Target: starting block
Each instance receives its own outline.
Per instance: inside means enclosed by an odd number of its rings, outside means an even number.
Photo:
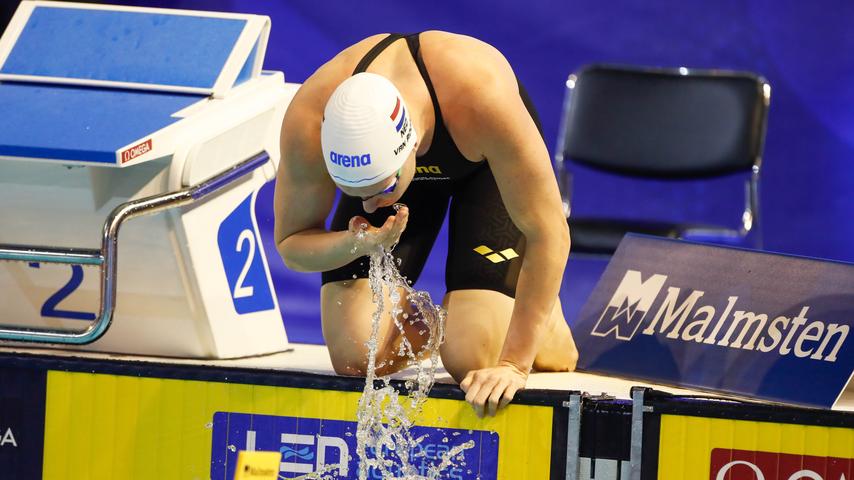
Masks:
[[[51,343],[87,350],[201,358],[230,358],[285,350],[287,341],[255,214],[255,200],[260,187],[274,178],[279,156],[279,129],[286,107],[299,86],[285,83],[283,73],[261,71],[271,21],[265,16],[51,2],[23,1],[0,41],[0,242],[0,341]]]

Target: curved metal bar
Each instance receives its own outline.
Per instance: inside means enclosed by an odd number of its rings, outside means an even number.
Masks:
[[[103,226],[101,250],[64,249],[53,247],[42,247],[19,245],[0,245],[0,260],[23,261],[39,261],[55,263],[99,265],[101,272],[101,297],[99,315],[85,330],[42,329],[11,326],[0,326],[0,340],[26,342],[72,344],[88,344],[97,340],[108,330],[113,318],[116,301],[117,241],[120,228],[123,222],[135,217],[152,214],[193,203],[219,190],[251,172],[269,160],[269,154],[262,152],[197,185],[172,192],[127,202],[117,206],[108,216]]]
[[[101,265],[103,261],[100,250],[76,249],[60,249],[48,247],[35,247],[23,245],[0,245],[0,260],[27,262],[58,263],[86,265]]]

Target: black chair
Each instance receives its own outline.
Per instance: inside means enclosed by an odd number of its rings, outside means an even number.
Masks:
[[[611,255],[626,232],[727,243],[752,242],[752,247],[761,248],[761,238],[758,232],[759,208],[759,176],[770,98],[770,86],[762,77],[749,73],[713,70],[661,69],[638,67],[592,65],[568,77],[555,164],[572,239],[572,252]],[[657,219],[576,218],[570,215],[572,177],[567,165],[571,161],[598,171],[636,178],[679,181],[724,177],[742,172],[746,177],[746,206],[739,221],[730,226]]]

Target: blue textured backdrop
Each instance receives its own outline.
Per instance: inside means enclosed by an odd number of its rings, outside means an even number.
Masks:
[[[765,248],[773,251],[850,261],[854,258],[854,96],[854,3],[846,0],[811,2],[788,0],[659,1],[619,0],[607,2],[587,0],[518,2],[500,1],[375,1],[371,2],[333,1],[186,0],[182,1],[129,1],[125,4],[266,14],[272,18],[272,32],[264,68],[284,71],[289,82],[303,82],[316,68],[343,48],[370,34],[393,31],[405,32],[438,29],[476,36],[496,46],[506,55],[532,96],[542,118],[549,149],[554,148],[566,75],[587,63],[605,62],[750,70],[764,75],[773,87],[761,191]],[[631,186],[610,184],[591,172],[580,172],[576,182],[575,212],[607,211],[636,193]],[[634,203],[638,214],[665,207],[678,216],[687,216],[721,204],[738,203],[739,189],[719,193],[701,189],[699,203],[674,203],[666,192],[652,202]],[[564,288],[573,313],[589,291],[602,265],[571,264]],[[290,309],[307,315],[306,309],[317,309],[316,297],[281,293],[286,319]],[[422,283],[436,294],[441,294],[441,260],[432,261]],[[292,340],[318,341],[316,325],[306,331],[288,326]]]
[[[453,2],[449,1],[371,2],[330,1],[186,0],[182,1],[134,1],[127,4],[256,13],[271,16],[273,27],[264,68],[282,70],[289,81],[301,82],[338,51],[364,37],[378,32],[440,29],[471,35],[493,44],[505,54],[528,89],[542,117],[549,148],[554,148],[566,75],[589,62],[606,62],[751,70],[766,76],[773,88],[762,182],[765,246],[767,250],[854,261],[854,61],[854,3],[845,0],[806,2],[791,0],[659,1],[624,0],[610,1],[541,1],[527,2],[485,1]],[[577,208],[603,209],[596,176],[578,179]],[[632,190],[618,187],[608,191],[615,204]],[[708,205],[722,201],[710,194]],[[670,208],[691,209],[691,205],[679,204]]]

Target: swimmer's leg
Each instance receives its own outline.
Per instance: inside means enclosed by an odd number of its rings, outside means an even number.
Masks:
[[[367,372],[368,342],[371,335],[373,317],[376,307],[372,300],[372,294],[368,278],[361,278],[352,280],[329,282],[321,287],[321,321],[323,334],[335,372],[341,375],[365,376]],[[401,370],[406,366],[407,358],[396,355],[404,338],[408,339],[415,352],[420,352],[429,337],[421,324],[410,325],[409,321],[402,320],[405,334],[401,334],[391,317],[391,303],[389,290],[385,289],[384,310],[379,326],[376,375],[385,375]],[[402,302],[406,304],[404,293],[401,289]]]
[[[452,377],[458,382],[462,381],[469,371],[489,367],[496,365],[501,352],[508,329],[515,299],[502,293],[490,290],[467,289],[449,292],[445,297],[444,302],[448,315],[445,331],[445,341],[440,348],[443,365]],[[543,340],[534,362],[534,369],[538,371],[569,371],[574,370],[578,354],[572,335],[564,317],[561,306],[558,300],[549,321],[548,330],[543,336]]]

